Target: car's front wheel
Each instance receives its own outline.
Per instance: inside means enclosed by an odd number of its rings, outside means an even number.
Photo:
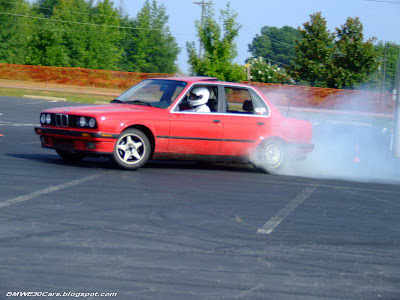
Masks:
[[[257,158],[254,164],[258,170],[274,174],[281,170],[287,161],[287,155],[285,143],[278,139],[272,138],[265,141],[261,144],[257,150]]]
[[[146,135],[141,131],[137,129],[128,129],[123,132],[117,141],[115,145],[113,156],[115,162],[121,167],[127,169],[136,169],[141,167],[149,160],[151,153],[151,145]]]

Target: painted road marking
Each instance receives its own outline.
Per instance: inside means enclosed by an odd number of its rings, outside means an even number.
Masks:
[[[260,228],[258,229],[257,233],[264,234],[271,234],[278,225],[291,213],[306,199],[312,194],[317,187],[317,185],[313,185],[307,187],[294,199],[287,205],[282,209],[266,223]]]
[[[400,194],[400,191],[377,189],[360,188],[353,186],[339,186],[319,183],[317,187],[330,188],[359,191],[370,192],[386,193],[393,194]],[[307,181],[304,182],[286,181],[267,179],[260,176],[259,179],[254,177],[251,179],[255,182],[270,183],[274,183],[284,185],[291,184],[289,185],[308,186],[312,183],[313,178],[309,177]],[[204,177],[210,177],[221,178],[221,174],[203,174],[199,172],[195,176]],[[224,174],[224,178],[234,179],[238,178],[235,176],[229,176]],[[186,176],[184,172],[175,172],[175,174],[184,175]],[[361,181],[357,183],[365,184],[366,183]],[[352,183],[351,180],[347,182]]]
[[[20,145],[37,144],[41,144],[41,142],[27,142],[23,143],[17,143]]]
[[[6,200],[7,201],[0,202],[0,208],[8,207],[9,206],[22,202],[27,201],[36,197],[51,193],[66,188],[84,183],[88,181],[90,181],[100,176],[102,174],[96,174],[87,177],[67,182],[67,183],[62,184],[43,189],[29,194],[10,199]]]
[[[16,104],[16,106],[30,105],[37,104],[53,103],[57,102],[59,101],[53,100],[49,101],[43,102],[34,102],[28,103]]]
[[[250,294],[256,290],[257,290],[264,287],[264,284],[260,284],[256,286],[237,295],[232,297],[232,299],[236,299],[241,298],[245,296],[247,296],[248,298],[249,294]]]
[[[20,123],[0,122],[0,126],[18,127],[30,127],[39,126],[41,125],[35,124],[26,124]]]
[[[67,100],[66,98],[54,97],[41,96],[31,95],[24,95],[23,98],[35,99],[44,100],[57,101],[55,102],[59,101],[66,102]]]

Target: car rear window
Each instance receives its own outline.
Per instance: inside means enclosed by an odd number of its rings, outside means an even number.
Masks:
[[[226,112],[234,114],[268,115],[269,111],[263,100],[253,91],[245,88],[233,87],[225,87],[226,108]]]

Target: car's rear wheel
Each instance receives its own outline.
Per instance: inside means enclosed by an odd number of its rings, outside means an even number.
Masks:
[[[257,151],[257,159],[254,163],[255,167],[260,171],[266,172],[274,174],[280,171],[283,167],[287,161],[287,155],[286,146],[284,142],[279,139],[273,138],[265,140],[258,148]]]
[[[84,158],[85,156],[85,155],[81,153],[77,153],[69,151],[61,150],[56,150],[57,154],[65,160],[71,162],[77,162]]]
[[[115,145],[113,156],[115,162],[121,167],[127,169],[136,169],[141,167],[149,160],[151,153],[151,145],[149,140],[147,136],[141,131],[137,129],[128,129],[123,132],[117,141]]]

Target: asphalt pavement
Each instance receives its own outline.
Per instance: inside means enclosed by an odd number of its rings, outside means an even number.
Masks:
[[[344,180],[261,174],[249,166],[170,161],[152,161],[138,171],[119,170],[110,160],[89,158],[75,164],[64,162],[53,150],[43,149],[32,128],[39,123],[39,112],[48,107],[69,106],[77,104],[15,98],[0,97],[0,299],[24,298],[6,296],[13,292],[81,293],[117,293],[117,297],[101,297],[107,299],[400,299],[400,187],[396,178],[386,183],[373,181],[363,182]],[[91,295],[84,299],[97,299]]]

